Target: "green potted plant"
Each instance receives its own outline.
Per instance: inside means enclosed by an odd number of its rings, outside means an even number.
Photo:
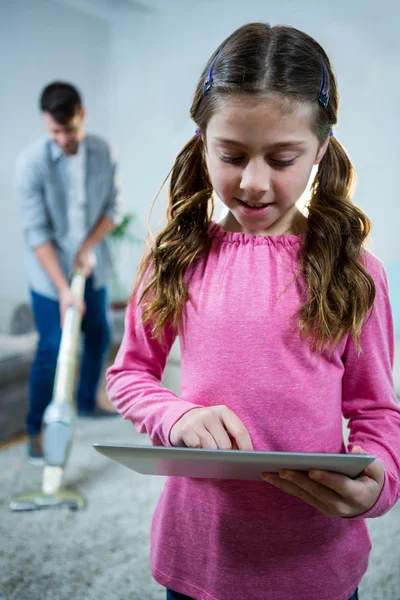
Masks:
[[[129,292],[122,282],[119,268],[121,263],[121,258],[124,247],[127,244],[132,245],[141,243],[140,238],[135,235],[131,229],[133,223],[136,219],[136,215],[132,212],[125,213],[120,223],[107,235],[110,243],[113,260],[114,270],[114,274],[111,281],[111,307],[115,310],[121,310],[125,309],[127,303]]]

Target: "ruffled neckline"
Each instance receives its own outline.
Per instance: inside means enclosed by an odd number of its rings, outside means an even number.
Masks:
[[[212,221],[209,227],[209,233],[210,237],[224,243],[233,243],[239,245],[249,245],[292,246],[300,247],[302,243],[303,235],[283,234],[275,236],[259,236],[247,233],[239,232],[228,232],[223,229],[222,226],[214,221]]]

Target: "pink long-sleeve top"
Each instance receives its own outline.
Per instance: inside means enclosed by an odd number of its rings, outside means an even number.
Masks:
[[[386,275],[380,261],[365,252],[366,265],[376,284],[376,297],[372,313],[361,334],[363,353],[359,355],[350,336],[343,340],[333,354],[316,354],[297,332],[296,314],[303,300],[304,282],[297,280],[301,236],[287,235],[268,237],[226,232],[215,222],[210,226],[211,250],[197,268],[191,280],[180,336],[181,353],[181,397],[162,387],[161,380],[174,335],[170,327],[165,330],[164,345],[155,341],[141,321],[142,308],[133,302],[127,311],[124,337],[114,365],[107,372],[109,396],[124,418],[131,420],[139,431],[148,433],[154,445],[170,445],[169,434],[174,423],[190,409],[224,404],[236,413],[248,429],[255,450],[341,453],[346,451],[342,435],[342,414],[350,421],[349,447],[357,444],[383,461],[385,468],[385,483],[380,496],[373,508],[359,518],[329,518],[299,499],[263,482],[168,478],[154,514],[151,537],[151,564],[153,576],[160,584],[200,600],[349,600],[367,568],[370,543],[365,517],[377,517],[388,511],[400,496],[400,414],[392,379],[394,338]]]

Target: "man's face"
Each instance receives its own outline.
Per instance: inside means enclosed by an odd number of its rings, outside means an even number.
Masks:
[[[86,115],[84,109],[79,109],[70,121],[63,125],[59,123],[53,118],[51,114],[47,112],[43,112],[43,116],[44,122],[52,140],[57,143],[63,152],[68,155],[72,155],[77,153],[79,144],[84,138],[84,123]]]

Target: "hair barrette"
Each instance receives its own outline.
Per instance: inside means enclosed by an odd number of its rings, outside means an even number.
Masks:
[[[327,71],[325,65],[324,61],[322,59],[322,66],[323,70],[322,77],[322,81],[318,97],[318,100],[323,107],[327,108],[329,101],[330,92],[330,88]]]
[[[208,74],[203,84],[203,95],[207,94],[211,89],[212,88],[213,80],[213,71],[218,58],[222,50],[222,48],[220,48],[211,64]]]

